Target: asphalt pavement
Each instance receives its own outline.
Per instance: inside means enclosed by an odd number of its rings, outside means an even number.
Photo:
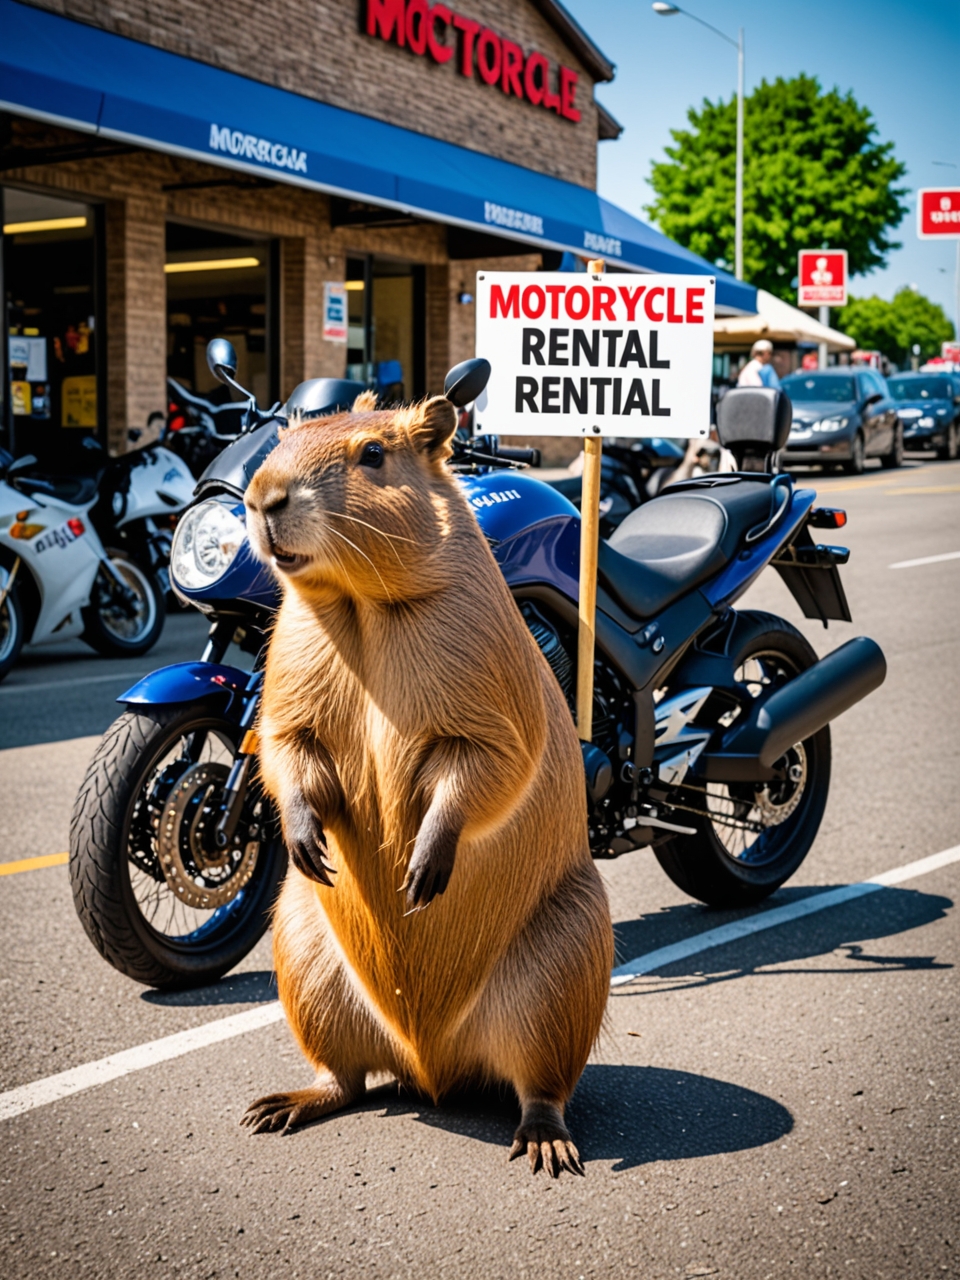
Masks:
[[[587,1176],[551,1181],[505,1159],[517,1114],[507,1096],[471,1094],[437,1108],[382,1083],[361,1104],[289,1136],[251,1136],[236,1121],[257,1094],[309,1084],[310,1074],[284,1023],[272,1018],[273,983],[268,939],[222,982],[203,991],[159,996],[120,977],[95,954],[75,918],[63,864],[0,876],[0,1115],[9,1092],[133,1049],[112,1079],[28,1109],[0,1123],[0,1274],[7,1280],[41,1277],[514,1277],[776,1277],[925,1278],[960,1274],[960,1137],[958,1103],[960,930],[954,904],[960,861],[912,864],[960,845],[958,693],[960,689],[960,464],[912,461],[900,471],[802,479],[851,518],[836,536],[853,550],[843,575],[855,622],[823,628],[803,620],[777,575],[768,571],[740,605],[778,612],[801,627],[821,654],[859,633],[878,639],[890,664],[886,685],[834,724],[832,793],[818,840],[794,879],[757,912],[713,912],[683,898],[646,850],[600,866],[610,892],[620,963],[681,943],[676,959],[611,990],[608,1024],[568,1113]],[[155,652],[138,662],[106,662],[76,644],[29,654],[0,688],[0,866],[65,851],[72,799],[98,737],[118,711],[114,699],[142,670],[199,655],[206,631],[201,618],[175,614]],[[899,870],[882,889],[837,895],[840,904],[812,911],[818,894]],[[160,1051],[139,1048],[192,1029],[202,1047]],[[214,1025],[237,1014],[245,1031],[213,1043]],[[697,936],[732,925],[710,948]]]

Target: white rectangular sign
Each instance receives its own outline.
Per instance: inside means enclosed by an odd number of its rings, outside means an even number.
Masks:
[[[325,341],[346,345],[348,339],[347,300],[345,284],[327,281],[324,285],[324,303],[322,336]]]
[[[506,435],[600,435],[616,437],[705,437],[709,434],[713,346],[715,279],[708,276],[505,272],[477,274],[477,355],[490,361],[492,372],[486,392],[476,403],[478,430]]]

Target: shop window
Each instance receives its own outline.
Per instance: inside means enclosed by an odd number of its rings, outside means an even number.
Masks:
[[[276,396],[277,372],[273,310],[276,293],[276,244],[172,222],[167,224],[166,239],[167,326],[167,375],[191,391],[207,395],[217,403],[232,399],[230,392],[211,376],[205,358],[206,345],[213,337],[228,337],[238,353],[238,381],[255,394],[260,405],[269,405]]]
[[[18,455],[33,453],[49,464],[63,459],[86,434],[102,435],[104,418],[101,327],[98,323],[98,210],[89,205],[9,187],[2,189],[3,275],[8,337],[3,421],[5,445]]]
[[[423,395],[425,388],[425,275],[423,266],[374,256],[347,259],[348,336],[347,377],[370,383],[385,399],[392,401],[407,400]]]

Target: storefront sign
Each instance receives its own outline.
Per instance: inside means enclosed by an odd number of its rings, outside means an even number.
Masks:
[[[348,339],[347,322],[347,297],[345,285],[341,283],[324,282],[324,303],[322,336],[325,341],[345,345]]]
[[[478,429],[509,435],[599,435],[629,437],[706,437],[709,431],[715,282],[713,277],[682,275],[622,276],[580,275],[568,273],[482,272],[477,275],[477,355],[490,360],[492,372],[487,391],[477,404]]]
[[[538,51],[524,52],[520,45],[476,21],[456,13],[443,3],[430,4],[425,0],[365,0],[365,31],[369,35],[408,49],[417,56],[429,55],[435,62],[442,64],[455,59],[457,69],[462,76],[473,79],[475,71],[485,84],[499,87],[503,93],[547,109],[572,122],[578,122],[582,116],[575,104],[578,72],[559,64],[555,73],[548,58]]]
[[[960,189],[955,188],[951,189],[937,188],[939,189],[921,189],[918,193],[918,237],[931,239],[960,238]]]
[[[304,151],[236,130],[211,123],[210,129],[209,146],[211,150],[257,161],[303,174],[307,174],[307,155]]]
[[[798,257],[798,275],[799,279],[798,302],[799,307],[827,306],[844,307],[847,301],[847,250],[801,250]]]

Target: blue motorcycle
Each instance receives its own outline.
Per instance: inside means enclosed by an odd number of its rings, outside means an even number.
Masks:
[[[799,630],[773,615],[733,607],[767,565],[778,571],[807,618],[851,620],[838,568],[849,559],[845,548],[816,541],[813,532],[843,527],[844,512],[815,506],[815,494],[774,469],[791,427],[790,401],[778,390],[732,390],[718,406],[718,434],[741,470],[673,484],[626,516],[599,551],[592,741],[582,745],[592,853],[602,859],[649,846],[671,880],[690,896],[717,907],[748,907],[767,897],[795,872],[815,840],[827,801],[831,768],[830,721],[883,683],[886,662],[876,643],[853,639],[820,660]],[[272,572],[254,558],[245,535],[244,492],[288,416],[319,416],[349,407],[363,387],[349,381],[318,379],[299,385],[285,405],[265,413],[247,396],[243,433],[205,471],[175,534],[170,575],[178,594],[210,617],[210,634],[202,659],[154,671],[118,699],[126,709],[105,736],[78,795],[72,821],[70,870],[76,908],[91,940],[107,961],[135,980],[161,989],[210,983],[238,963],[262,936],[287,862],[277,819],[257,777],[255,728],[263,660],[279,592]],[[569,499],[524,470],[534,451],[502,449],[495,437],[457,438],[452,464],[525,620],[575,714],[580,518]],[[450,371],[445,394],[458,407],[476,399],[490,374],[487,362],[472,359]],[[211,369],[222,382],[239,390],[231,344],[216,339],[207,351]],[[249,662],[225,662],[232,644]]]

